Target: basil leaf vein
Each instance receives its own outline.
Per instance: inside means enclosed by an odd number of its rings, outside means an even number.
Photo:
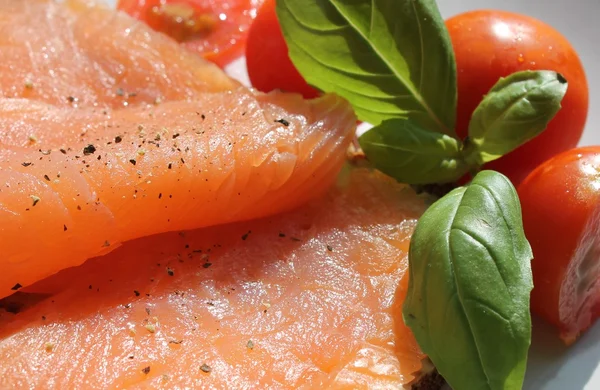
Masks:
[[[451,386],[456,389],[486,389],[501,390],[518,389],[522,387],[531,335],[531,322],[529,308],[529,296],[533,286],[530,265],[532,253],[523,231],[519,201],[515,189],[507,178],[493,171],[483,171],[476,176],[470,186],[456,189],[432,205],[420,219],[411,241],[409,256],[409,289],[403,312],[405,322],[412,330],[420,346]]]
[[[360,119],[376,125],[389,118],[409,118],[422,125],[424,129],[454,135],[456,108],[456,64],[449,36],[434,0],[374,0],[370,2],[358,0],[278,0],[276,9],[293,63],[307,81],[314,86],[327,92],[334,92],[347,99],[354,107]]]

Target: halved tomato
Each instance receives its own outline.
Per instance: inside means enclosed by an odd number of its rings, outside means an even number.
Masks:
[[[600,146],[590,146],[570,150],[558,155],[539,166],[522,182],[517,191],[521,201],[525,233],[532,246],[534,257],[532,264],[534,287],[531,298],[532,311],[559,327],[563,340],[569,345],[600,317]]]
[[[162,32],[172,37],[193,51],[197,52],[207,59],[221,66],[225,65],[243,54],[248,30],[255,16],[257,7],[261,5],[263,0],[119,0],[117,8],[146,23],[155,30]]]

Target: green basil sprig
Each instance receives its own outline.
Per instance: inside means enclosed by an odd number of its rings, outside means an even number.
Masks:
[[[532,252],[523,232],[520,204],[515,189],[506,177],[493,171],[481,171],[469,186],[455,189],[432,205],[419,220],[411,241],[409,253],[409,288],[403,311],[405,323],[411,328],[421,348],[430,358],[440,373],[453,389],[486,390],[522,389],[531,334],[529,298],[533,285],[530,264]]]
[[[376,125],[386,119],[395,118],[410,118],[428,130],[453,135],[456,112],[456,64],[449,36],[434,0],[352,0],[278,0],[276,4],[277,13],[289,50],[290,57],[307,82],[324,91],[337,93],[351,103],[360,119]]]
[[[310,84],[324,91],[337,93],[352,104],[359,118],[376,126],[358,139],[362,148],[374,167],[407,184],[429,184],[455,182],[468,171],[478,172],[482,165],[512,151],[542,132],[559,109],[567,88],[566,80],[555,71],[524,71],[499,80],[474,113],[469,129],[468,142],[456,141],[461,154],[441,157],[446,140],[436,148],[431,147],[431,136],[426,132],[433,132],[456,138],[455,124],[456,108],[456,64],[448,32],[434,0],[277,0],[277,12],[292,60],[299,71]],[[392,136],[390,119],[408,119],[410,126],[399,120],[395,132],[404,132],[408,127],[420,130],[409,135]],[[416,162],[429,158],[436,162],[415,171]],[[413,139],[409,147],[398,147],[408,137]],[[438,164],[444,172],[433,169]],[[453,163],[446,164],[450,156]]]
[[[561,101],[567,90],[567,82],[562,75],[552,71],[522,71],[501,79],[491,90],[474,112],[470,123],[468,141],[464,143],[456,139],[450,143],[449,137],[440,133],[432,133],[413,122],[409,127],[401,120],[390,120],[379,125],[366,132],[359,140],[360,144],[368,158],[376,168],[402,182],[413,184],[447,183],[456,181],[469,171],[478,172],[482,165],[510,152],[541,133],[561,107]],[[452,165],[444,164],[448,158],[452,158]],[[419,163],[431,160],[423,165],[418,169]],[[432,144],[433,139],[438,140],[434,148]],[[393,149],[404,152],[391,153]],[[455,148],[459,148],[459,153],[455,153]],[[413,131],[407,132],[408,127]],[[440,169],[434,169],[438,165]]]
[[[567,89],[567,82],[560,74],[550,71],[524,71],[501,79],[484,98],[471,119],[467,140],[458,140],[455,129],[456,95],[456,64],[449,36],[434,0],[277,0],[277,12],[293,63],[308,82],[320,90],[339,94],[350,102],[361,120],[376,125],[358,139],[371,165],[398,180],[410,184],[425,185],[455,182],[467,172],[479,172],[484,164],[514,150],[540,133],[557,112]],[[421,218],[411,241],[409,293],[404,308],[404,320],[413,331],[421,348],[431,359],[439,371],[455,390],[516,390],[522,387],[531,333],[529,299],[532,283],[530,264],[531,250],[523,232],[518,198],[511,183],[501,174],[483,170],[469,186],[456,189],[436,202]]]

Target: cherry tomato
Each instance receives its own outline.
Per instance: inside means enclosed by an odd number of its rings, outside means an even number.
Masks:
[[[319,92],[307,84],[293,64],[288,54],[288,49],[278,21],[275,9],[275,0],[266,0],[258,12],[249,32],[246,50],[246,59],[249,78],[253,86],[260,91],[267,92],[278,89],[302,94],[306,98],[313,98],[318,96]]]
[[[518,191],[521,201],[525,233],[532,247],[534,256],[532,263],[534,286],[531,299],[532,311],[559,327],[563,340],[569,345],[600,316],[600,297],[600,145],[575,149],[560,154],[540,165],[519,186]]]
[[[511,153],[487,165],[485,169],[494,169],[505,174],[517,185],[540,163],[561,152],[575,147],[580,139],[586,122],[588,110],[588,87],[586,77],[579,57],[567,39],[549,25],[527,16],[502,11],[482,10],[461,14],[446,21],[456,56],[458,77],[458,95],[457,132],[462,139],[467,135],[469,121],[474,110],[488,91],[499,79],[517,71],[528,70],[553,70],[562,74],[569,81],[568,90],[562,102],[562,108],[542,134]]]
[[[117,8],[146,23],[155,30],[165,33],[180,42],[191,50],[199,53],[209,60],[221,66],[225,65],[243,54],[247,33],[256,9],[263,0],[119,0]]]

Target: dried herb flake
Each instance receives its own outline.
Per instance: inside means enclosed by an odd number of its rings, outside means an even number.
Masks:
[[[92,144],[90,144],[85,147],[84,146],[83,153],[85,155],[90,155],[96,152],[96,147]]]
[[[37,196],[33,195],[30,195],[30,199],[31,198],[33,202],[33,206],[36,206],[38,202],[40,202],[41,199]]]
[[[146,324],[145,327],[148,331],[148,332],[153,333],[155,333],[156,329],[155,325],[153,324]]]
[[[206,373],[210,373],[212,370],[212,369],[209,365],[205,364],[201,364],[203,365],[200,368],[200,370]]]
[[[44,346],[46,352],[53,352],[55,345],[54,343],[50,342],[46,342]]]

